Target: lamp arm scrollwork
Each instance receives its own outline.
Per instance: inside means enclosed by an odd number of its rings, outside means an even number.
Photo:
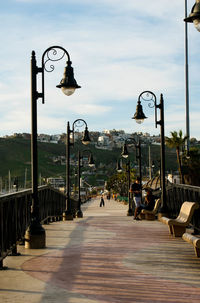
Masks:
[[[84,154],[86,154],[90,155],[91,153],[91,151],[89,149],[85,149],[81,151],[81,155],[83,158]]]
[[[77,119],[73,122],[72,127],[72,132],[74,132],[76,128],[77,130],[82,127],[83,127],[84,124],[87,128],[87,124],[85,120],[81,119]]]
[[[78,152],[79,160],[80,161],[82,160],[83,162],[84,155],[88,154],[86,155],[88,155],[88,160],[91,155],[92,154],[90,150],[89,149],[85,149],[83,150]],[[82,167],[82,164],[80,163],[80,167]]]
[[[68,62],[71,62],[70,59],[69,53],[62,47],[60,46],[53,46],[48,48],[44,51],[44,52],[42,56],[42,67],[40,68],[38,68],[38,72],[41,72],[42,74],[42,92],[40,95],[41,99],[42,97],[42,102],[44,105],[44,71],[49,72],[53,72],[55,68],[53,64],[50,64],[47,69],[48,62],[56,62],[62,60],[66,54]],[[57,49],[59,49],[63,51],[62,55],[58,53]]]
[[[140,140],[139,137],[137,142],[135,139],[136,138],[130,138],[132,137],[128,138],[125,140],[125,144],[133,143],[134,144],[136,148],[138,148],[140,144]]]
[[[58,46],[52,46],[45,50],[45,51],[42,56],[42,68],[47,72],[52,72],[54,70],[54,66],[52,65],[50,65],[50,70],[46,68],[46,64],[50,61],[54,62],[59,61],[66,55],[68,59],[68,61],[70,61],[70,57],[68,52],[62,47]],[[59,49],[63,51],[63,52],[64,53],[59,55],[57,49]],[[54,56],[58,56],[59,57],[54,57]],[[47,58],[45,61],[45,57]]]
[[[79,128],[83,127],[85,124],[86,130],[88,126],[87,125],[86,121],[82,119],[77,119],[73,122],[72,127],[72,129],[69,129],[69,131],[72,135],[72,142],[74,142],[74,133],[75,131],[79,132]],[[73,143],[72,144],[73,146]]]
[[[148,105],[149,108],[154,108],[155,106],[155,126],[157,129],[157,108],[159,108],[159,105],[157,105],[157,100],[156,96],[153,92],[146,90],[148,91],[144,91],[139,95],[138,99],[138,103],[139,101],[141,104],[141,100],[146,101],[144,102],[149,102]]]

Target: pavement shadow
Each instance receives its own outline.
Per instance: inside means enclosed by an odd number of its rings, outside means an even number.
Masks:
[[[80,294],[73,292],[72,286],[76,278],[77,270],[81,268],[82,256],[82,251],[84,244],[85,235],[88,231],[89,222],[91,219],[90,217],[77,218],[72,221],[63,222],[62,229],[59,235],[58,229],[53,227],[49,229],[50,233],[48,237],[59,241],[63,239],[66,240],[66,234],[68,234],[68,243],[64,246],[47,246],[48,253],[38,256],[23,264],[23,271],[33,277],[44,281],[46,285],[40,300],[41,303],[52,302],[60,303],[67,302],[65,303],[77,302],[86,300],[87,303],[94,302]],[[91,200],[84,204],[82,208],[84,212],[94,204],[94,200]],[[70,278],[70,285],[66,285],[66,277]],[[41,263],[41,267],[37,265]],[[72,224],[74,228],[71,228]],[[50,234],[53,232],[54,235]],[[52,223],[56,224],[57,222]],[[75,270],[76,276],[74,273]]]

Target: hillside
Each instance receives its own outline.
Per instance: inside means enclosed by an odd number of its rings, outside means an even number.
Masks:
[[[0,175],[1,179],[8,179],[9,170],[12,178],[18,177],[19,182],[23,182],[26,170],[27,176],[27,180],[31,180],[31,165],[30,144],[30,140],[19,138],[0,138],[0,168],[1,166]],[[65,177],[65,165],[61,165],[53,163],[53,157],[61,156],[65,156],[66,149],[64,144],[40,143],[38,141],[38,171],[41,176],[46,178],[49,177],[61,176]],[[73,148],[71,148],[71,155],[75,158],[78,150],[90,149],[93,154],[97,170],[104,168],[106,174],[110,174],[115,170],[116,162],[120,157],[121,149],[115,149],[111,151],[96,149],[92,144],[87,147],[83,146],[81,142],[77,142]],[[177,170],[176,157],[175,151],[170,149],[166,148],[166,171]],[[155,162],[157,166],[154,170],[158,169],[158,160],[160,157],[160,147],[153,145],[151,148],[151,157]],[[149,159],[148,150],[148,146],[142,146],[142,165],[147,168],[147,175],[148,173],[148,163]],[[133,164],[136,165],[135,154],[135,150],[130,151],[130,159]]]

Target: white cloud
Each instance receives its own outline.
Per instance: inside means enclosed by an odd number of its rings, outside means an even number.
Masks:
[[[113,122],[113,128],[133,129],[133,121],[129,120],[136,105],[137,98],[142,90],[153,90],[158,95],[163,92],[165,99],[166,133],[175,127],[185,129],[184,98],[184,24],[183,20],[184,10],[183,1],[153,0],[150,5],[148,0],[138,1],[128,0],[124,2],[117,0],[76,0],[70,1],[64,0],[50,1],[38,0],[18,0],[16,9],[0,12],[0,26],[7,29],[2,36],[2,47],[0,51],[0,87],[1,121],[5,127],[1,127],[1,133],[5,133],[11,120],[9,116],[13,118],[12,124],[13,130],[22,129],[26,132],[29,127],[28,121],[30,114],[30,59],[32,49],[36,51],[38,65],[41,66],[41,57],[44,50],[51,45],[61,45],[69,51],[73,65],[76,80],[83,87],[72,96],[67,98],[54,87],[62,77],[64,61],[55,64],[55,70],[51,75],[45,74],[45,87],[46,103],[42,106],[38,100],[38,121],[41,132],[44,130],[58,133],[60,128],[68,120],[73,119],[75,115],[85,115],[92,123],[92,127],[95,129],[104,123],[104,128],[108,128]],[[199,68],[198,43],[195,30],[190,29],[190,40],[191,90],[196,96],[199,84],[197,76]],[[192,126],[199,122],[195,115],[191,122],[191,129],[194,135],[198,137],[198,128]],[[145,125],[154,133],[153,111],[150,119]],[[198,100],[193,98],[191,103],[195,105]],[[18,119],[14,119],[15,111],[18,115]],[[23,8],[23,14],[17,8]],[[189,1],[188,7],[194,3]],[[92,9],[84,10],[87,6]],[[177,106],[181,104],[181,111]]]

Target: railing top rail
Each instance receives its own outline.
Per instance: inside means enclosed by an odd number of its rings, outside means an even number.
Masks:
[[[31,194],[31,189],[26,189],[24,190],[20,190],[16,192],[12,192],[0,195],[0,200],[5,199],[9,199],[13,197],[25,195],[23,194]]]
[[[169,189],[173,187],[178,188],[186,189],[190,190],[190,189],[194,191],[200,191],[200,187],[191,185],[181,184],[175,184],[174,183],[170,184],[168,187],[167,185],[167,189]]]
[[[32,191],[29,187],[29,189],[22,190],[15,192],[4,194],[0,196],[0,202],[6,200],[11,199],[15,197],[18,197],[23,196],[29,194],[33,193],[32,192]],[[38,189],[40,191],[47,189],[51,189],[52,191],[56,192],[65,197],[66,195],[60,191],[48,185],[41,185],[43,186],[39,186]]]

